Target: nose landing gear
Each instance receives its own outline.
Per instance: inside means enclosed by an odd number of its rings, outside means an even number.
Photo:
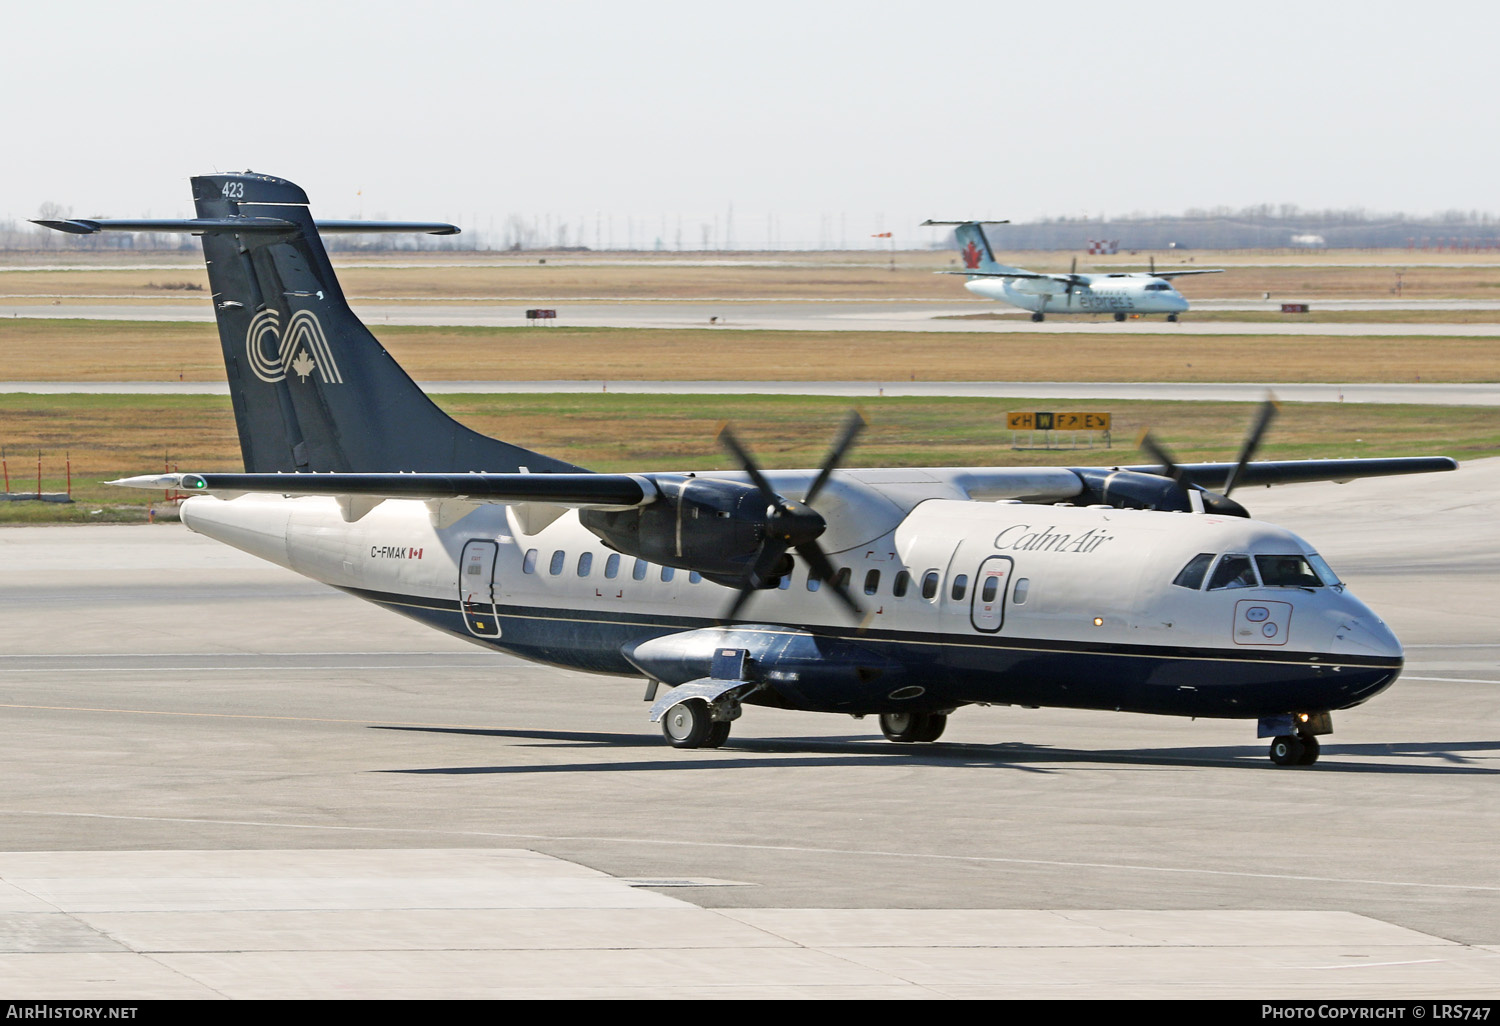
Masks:
[[[1272,762],[1279,766],[1310,766],[1316,762],[1320,753],[1320,745],[1316,737],[1300,735],[1284,735],[1277,737],[1272,741],[1269,754]]]
[[[1311,766],[1319,759],[1320,744],[1316,735],[1332,733],[1331,714],[1327,712],[1287,714],[1260,719],[1259,737],[1274,736],[1270,744],[1269,757],[1276,766]]]

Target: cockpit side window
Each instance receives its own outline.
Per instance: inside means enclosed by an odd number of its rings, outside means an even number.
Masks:
[[[1222,557],[1213,572],[1208,585],[1208,590],[1219,590],[1250,587],[1256,587],[1258,582],[1249,556],[1229,554]]]
[[[1299,554],[1290,555],[1256,555],[1255,561],[1263,583],[1267,586],[1278,586],[1314,588],[1323,586],[1323,582],[1304,557]]]
[[[1198,553],[1182,568],[1172,583],[1177,586],[1199,591],[1202,586],[1205,577],[1215,557],[1215,553]]]
[[[1332,587],[1338,587],[1342,583],[1336,574],[1325,560],[1319,555],[1315,553],[1309,553],[1306,558],[1325,585]]]

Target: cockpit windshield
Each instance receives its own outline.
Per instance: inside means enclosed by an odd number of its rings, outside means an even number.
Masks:
[[[1255,558],[1264,586],[1300,587],[1309,588],[1323,587],[1324,582],[1309,563],[1306,558],[1299,554],[1290,555],[1257,555]]]
[[[1309,563],[1325,585],[1332,587],[1342,587],[1342,582],[1324,559],[1316,553],[1309,553],[1306,557]]]
[[[1260,586],[1313,588],[1324,587],[1342,587],[1342,583],[1326,562],[1318,554],[1256,555],[1199,553],[1190,559],[1172,581],[1173,585],[1192,590],[1201,590],[1207,577],[1207,591]]]
[[[1224,556],[1216,566],[1208,584],[1208,590],[1216,590],[1255,587],[1258,582],[1249,555],[1228,554]]]
[[[1145,286],[1143,291],[1169,291],[1172,287],[1168,284],[1164,283],[1150,283]]]

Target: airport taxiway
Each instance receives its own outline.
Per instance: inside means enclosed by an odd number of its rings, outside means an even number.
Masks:
[[[1454,406],[1500,406],[1500,383],[1269,383],[1139,382],[870,381],[782,381],[594,380],[560,381],[444,381],[420,383],[428,394],[624,393],[628,394],[809,395],[861,398],[896,397],[977,397],[981,398],[1249,402],[1261,402],[1269,390],[1284,402],[1381,403]],[[228,385],[222,381],[192,382],[0,381],[0,393],[228,395]]]
[[[1500,985],[1500,671],[1500,536],[1492,516],[1500,459],[1448,474],[1237,492],[1256,514],[1305,534],[1408,645],[1404,679],[1363,707],[1338,713],[1320,763],[1307,770],[1273,768],[1252,724],[1019,708],[963,709],[935,746],[891,746],[870,721],[750,708],[722,750],[673,751],[647,720],[639,681],[567,673],[489,654],[170,525],[0,529],[0,704],[7,722],[0,815],[0,989],[9,997],[1125,997],[1492,999]]]
[[[1304,322],[1293,319],[1273,321],[1194,321],[1190,310],[1179,323],[1168,323],[1160,315],[1116,322],[1107,316],[1086,320],[1073,317],[1033,323],[1025,315],[1002,320],[988,315],[1014,313],[1015,309],[991,302],[892,300],[623,300],[616,298],[496,301],[491,299],[428,301],[362,300],[356,297],[349,300],[355,313],[377,333],[381,325],[475,326],[526,326],[526,310],[541,307],[556,309],[558,318],[548,324],[582,327],[624,327],[661,329],[714,328],[721,330],[884,331],[965,333],[1148,334],[1339,336],[1500,337],[1500,320],[1479,323],[1359,322]],[[0,304],[0,316],[15,317],[166,321],[213,321],[213,307],[200,295],[171,301],[115,302],[81,302],[72,297],[55,303]],[[1367,306],[1356,300],[1317,301],[1317,309],[1405,310],[1414,309],[1492,311],[1500,305],[1471,305],[1474,301],[1429,301],[1429,306]],[[1279,306],[1244,302],[1217,308],[1233,310],[1279,310]],[[1211,302],[1203,301],[1202,309],[1215,309]]]

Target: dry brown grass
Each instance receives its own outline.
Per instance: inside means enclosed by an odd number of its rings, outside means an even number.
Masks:
[[[386,326],[375,334],[416,380],[769,380],[1230,381],[1345,382],[1480,382],[1500,379],[1495,339],[1483,337],[1218,336],[1182,334],[1138,336],[962,333],[739,331],[721,329],[450,328]],[[224,369],[214,325],[182,322],[63,321],[0,318],[0,378],[18,381],[223,380]]]
[[[958,269],[957,256],[945,250],[898,253],[894,272],[881,253],[803,254],[685,254],[669,257],[622,254],[395,254],[384,258],[346,255],[336,261],[344,290],[350,297],[444,299],[479,298],[500,301],[579,301],[586,298],[629,299],[919,299],[940,302],[968,298],[959,278],[932,272]],[[1157,269],[1227,267],[1226,273],[1176,280],[1189,299],[1261,298],[1268,291],[1275,299],[1393,298],[1397,268],[1404,268],[1401,296],[1413,299],[1500,299],[1500,253],[1458,254],[1328,251],[1303,253],[1229,253],[1159,254]],[[170,270],[132,270],[101,261],[66,270],[29,270],[19,263],[0,264],[0,301],[10,306],[52,302],[52,297],[100,297],[160,300],[185,296],[164,286],[190,284],[207,286],[203,265],[172,254]],[[1040,271],[1068,271],[1073,253],[1002,253],[1001,260]],[[1148,253],[1079,259],[1080,271],[1145,270]],[[141,263],[161,263],[161,258],[143,253]],[[45,254],[36,263],[52,262]]]

